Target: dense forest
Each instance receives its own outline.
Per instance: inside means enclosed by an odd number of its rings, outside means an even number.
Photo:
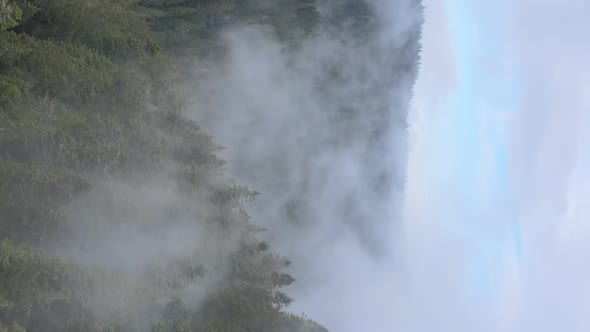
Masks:
[[[0,253],[0,331],[323,331],[317,324],[282,311],[292,300],[278,289],[293,282],[294,278],[281,271],[290,261],[276,255],[256,235],[262,230],[251,222],[241,206],[258,194],[223,177],[223,161],[215,153],[221,148],[192,121],[182,115],[186,106],[175,91],[176,81],[184,79],[182,69],[192,57],[215,57],[224,53],[215,32],[223,26],[250,21],[263,21],[288,39],[309,32],[318,16],[311,1],[281,1],[259,4],[255,1],[161,0],[1,0],[0,9]],[[177,251],[164,256],[147,249],[140,265],[118,266],[85,258],[102,243],[112,247],[109,228],[123,230],[129,234],[164,234],[163,228],[183,227],[190,222],[226,243],[218,267],[206,265],[201,252]],[[117,197],[102,197],[106,181],[133,188],[131,182],[154,178],[171,193],[167,201],[158,206],[163,218],[147,218],[137,211],[147,207],[129,205],[116,217],[97,220],[85,215],[93,212],[86,206],[77,214],[67,207],[76,202],[80,206],[93,200],[114,200],[101,208],[118,209]],[[84,233],[94,234],[94,243],[76,243]],[[198,304],[188,296],[201,286]],[[186,207],[181,218],[174,218],[182,203]],[[77,249],[67,252],[67,244]]]
[[[187,92],[209,76],[195,77],[195,62],[203,73],[209,65],[227,54],[221,32],[233,27],[253,24],[265,26],[287,48],[297,49],[306,37],[315,35],[323,19],[318,2],[309,0],[0,0],[0,331],[249,331],[322,332],[327,330],[305,316],[292,315],[287,309],[293,300],[284,289],[296,280],[289,272],[290,260],[275,253],[261,235],[266,230],[246,213],[246,206],[255,200],[259,193],[230,179],[221,155],[223,148],[187,114],[199,113],[198,104],[186,97]],[[369,15],[362,1],[348,1],[349,6],[329,18],[342,23],[352,16],[360,23]]]

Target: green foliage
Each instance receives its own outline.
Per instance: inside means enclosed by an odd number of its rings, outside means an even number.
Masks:
[[[0,162],[0,171],[1,177],[0,187],[2,191],[9,190],[13,192],[19,192],[27,194],[34,192],[54,197],[55,198],[63,196],[70,198],[78,192],[89,189],[89,184],[81,178],[55,169],[45,168],[33,167],[15,162],[6,161]]]
[[[18,25],[23,16],[23,12],[21,8],[17,4],[12,1],[8,0],[0,0],[0,30],[7,30],[13,28]]]
[[[49,37],[71,42],[81,43],[112,56],[123,57],[130,57],[145,53],[156,55],[160,49],[159,45],[151,35],[144,16],[130,9],[135,1],[97,0],[29,0],[40,10],[33,17],[35,24],[29,23],[33,35],[45,38]]]
[[[21,98],[12,98],[11,102],[20,101],[17,105],[6,103],[3,108],[0,108],[0,122],[4,127],[10,129],[17,134],[14,138],[19,137],[28,144],[47,144],[48,141],[40,142],[45,139],[49,140],[54,137],[71,130],[82,129],[87,129],[88,125],[85,118],[80,114],[73,112],[57,100],[52,98],[34,99],[22,98],[23,94],[19,92]]]
[[[229,181],[223,176],[224,161],[218,156],[223,147],[184,114],[188,107],[177,87],[188,80],[187,68],[193,65],[194,58],[224,54],[219,32],[228,25],[254,23],[270,25],[283,40],[292,40],[312,33],[320,18],[313,0],[288,1],[180,0],[0,0],[0,331],[214,331],[278,331],[325,332],[322,328],[303,317],[286,314],[283,310],[293,301],[282,289],[296,280],[284,270],[290,265],[286,258],[274,255],[267,244],[259,240],[260,227],[252,223],[244,207],[256,198],[257,192]],[[66,219],[66,210],[86,193],[96,192],[92,185],[99,179],[114,178],[124,181],[162,176],[178,188],[178,194],[207,212],[193,216],[196,223],[221,234],[227,248],[225,270],[209,266],[198,252],[188,252],[172,258],[151,257],[142,271],[135,274],[113,270],[84,261],[66,259],[53,249],[51,239],[67,239],[78,220]],[[205,299],[190,299],[196,288]],[[217,280],[218,287],[210,289],[206,280]]]
[[[30,0],[12,0],[21,10],[22,14],[21,18],[21,22],[23,22],[29,20],[32,16],[38,12],[39,8],[30,2]]]
[[[13,310],[28,311],[33,303],[46,303],[63,298],[74,298],[84,295],[85,280],[80,275],[80,270],[57,259],[48,257],[31,249],[14,247],[9,241],[1,241],[0,246],[0,298],[11,304],[3,310]]]
[[[146,16],[153,28],[156,36],[166,53],[193,57],[196,52],[202,54],[219,49],[219,44],[216,40],[215,30],[220,27],[231,22],[232,15],[238,7],[238,1],[232,0],[197,0],[187,1],[165,0],[141,0],[136,10]]]
[[[16,323],[13,324],[13,325],[9,327],[2,325],[0,325],[0,332],[26,332],[26,329],[20,325]]]
[[[6,161],[0,161],[0,195],[5,203],[0,206],[0,218],[4,221],[0,225],[0,232],[4,237],[22,241],[29,241],[42,238],[47,232],[53,231],[64,221],[63,206],[75,195],[90,188],[89,184],[79,177],[46,167],[32,167],[21,163]]]
[[[251,190],[246,187],[237,185],[225,185],[215,189],[210,198],[212,204],[219,208],[220,212],[224,214],[229,213],[233,213],[237,215],[243,215],[243,211],[241,208],[243,202],[252,202],[259,193]]]
[[[17,160],[42,162],[50,162],[55,165],[69,165],[69,169],[78,170],[82,167],[90,165],[92,158],[98,158],[91,153],[97,152],[100,142],[93,141],[92,131],[96,128],[91,126],[87,116],[78,112],[74,112],[54,98],[28,98],[17,103],[15,98],[11,104],[5,104],[4,108],[0,107],[0,126],[4,133],[0,138],[0,147],[3,155]],[[105,164],[111,160],[107,158],[108,154],[106,151],[102,156]],[[104,150],[109,147],[99,146]]]
[[[117,276],[100,271],[91,271],[28,248],[17,247],[7,241],[1,241],[0,246],[0,299],[4,305],[0,307],[0,323],[12,320],[16,327],[22,325],[33,331],[41,330],[56,331],[107,331],[111,328],[127,330],[140,330],[141,322],[133,321],[139,317],[149,321],[148,317],[160,306],[157,298],[142,288],[123,280]],[[129,317],[129,313],[134,313],[133,317]]]
[[[25,81],[32,85],[35,90],[42,94],[47,94],[67,100],[74,99],[78,101],[88,100],[94,97],[98,92],[103,91],[112,84],[112,64],[108,59],[85,46],[66,43],[42,40],[23,34],[17,34],[13,32],[0,32],[0,42],[3,46],[0,50],[0,71]]]
[[[27,82],[15,77],[0,75],[0,108],[4,109],[8,107],[13,107],[17,104],[19,104],[29,96],[30,86]]]
[[[285,294],[279,291],[280,288],[289,285],[295,281],[293,277],[280,271],[289,265],[289,261],[286,258],[274,255],[268,252],[259,250],[259,244],[255,244],[255,237],[248,243],[243,243],[241,249],[236,254],[233,259],[232,271],[230,277],[236,287],[243,289],[255,290],[258,292],[258,296],[263,298],[265,305],[269,305],[276,309],[280,309],[290,304],[292,300]]]

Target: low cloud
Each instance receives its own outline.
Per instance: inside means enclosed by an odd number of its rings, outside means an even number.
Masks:
[[[391,302],[394,297],[395,246],[392,238],[401,224],[401,213],[407,156],[407,112],[416,75],[422,10],[419,1],[369,1],[319,2],[322,20],[317,32],[293,48],[286,48],[265,27],[253,26],[227,32],[228,55],[218,71],[199,79],[206,92],[197,99],[205,101],[203,108],[224,111],[195,115],[221,143],[229,147],[225,155],[233,177],[262,193],[251,210],[254,221],[269,228],[268,237],[275,249],[293,259],[292,271],[299,281],[289,290],[296,300],[290,310],[307,314],[333,331],[390,331],[393,324]]]

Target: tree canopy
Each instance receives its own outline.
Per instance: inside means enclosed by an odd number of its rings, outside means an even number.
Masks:
[[[259,237],[260,230],[245,212],[244,205],[256,197],[256,192],[232,182],[223,175],[224,162],[217,154],[222,148],[184,113],[189,106],[178,95],[175,83],[182,76],[187,54],[199,56],[219,49],[217,31],[227,25],[249,22],[268,24],[289,39],[287,25],[308,34],[319,17],[313,1],[107,0],[0,0],[0,331],[326,331],[309,319],[284,312],[292,299],[281,289],[296,280],[285,271],[290,261],[273,253]],[[114,204],[101,189],[106,180],[133,187],[136,177],[149,179],[163,175],[164,183],[174,189],[175,196],[206,212],[191,214],[192,224],[212,230],[224,242],[226,259],[222,269],[209,262],[201,252],[188,251],[168,257],[148,257],[141,271],[130,272],[73,257],[59,245],[80,229],[94,229],[97,242],[112,227],[142,232],[149,228],[164,229],[171,227],[170,220],[138,223],[91,218],[92,222],[83,222],[91,211],[76,219],[71,207],[91,197]],[[131,203],[124,207],[126,216],[137,214],[142,207]],[[189,297],[196,289],[205,294],[198,304]],[[218,280],[217,286],[209,290],[205,280]],[[174,213],[174,207],[164,204],[162,209]],[[90,244],[80,244],[79,251]]]

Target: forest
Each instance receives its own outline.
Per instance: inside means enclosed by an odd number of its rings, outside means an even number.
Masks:
[[[197,63],[203,71],[227,52],[221,33],[230,27],[255,24],[267,27],[286,48],[296,49],[306,37],[315,34],[323,19],[314,0],[0,0],[0,331],[163,331],[326,332],[325,328],[304,315],[291,314],[288,309],[293,300],[285,289],[298,277],[289,273],[290,259],[277,254],[261,235],[266,231],[245,210],[260,193],[235,181],[226,172],[227,163],[220,157],[225,148],[188,114],[200,112],[186,97],[186,87],[198,84],[189,68]],[[347,8],[333,17],[353,17],[362,23],[368,14],[361,1],[350,0]]]

